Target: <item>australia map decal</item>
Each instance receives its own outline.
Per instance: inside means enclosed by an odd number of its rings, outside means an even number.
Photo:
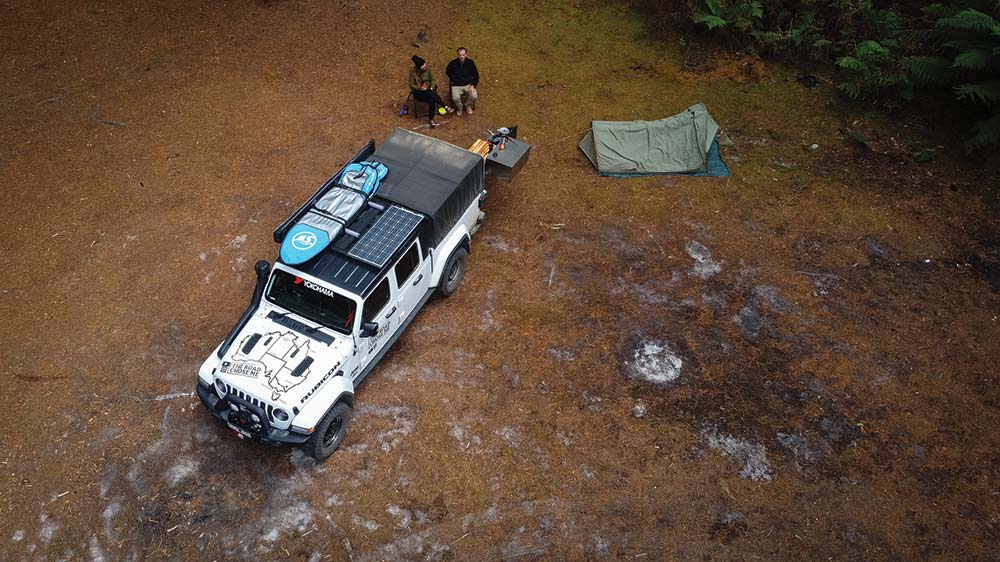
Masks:
[[[259,334],[248,335],[239,343],[238,350],[233,356],[231,362],[224,362],[221,371],[227,374],[266,380],[272,392],[271,400],[278,400],[282,394],[303,382],[309,376],[311,360],[307,360],[310,342],[309,338],[297,338],[293,332],[272,332],[263,335]]]

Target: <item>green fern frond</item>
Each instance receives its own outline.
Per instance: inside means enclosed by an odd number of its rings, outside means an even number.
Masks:
[[[970,151],[984,148],[1000,146],[1000,113],[997,113],[992,116],[976,123],[973,128],[973,135],[964,141],[966,146]]]
[[[956,11],[955,7],[947,6],[939,3],[935,3],[924,7],[922,10],[924,14],[935,20],[953,15]]]
[[[1000,101],[1000,82],[991,82],[987,83],[979,83],[963,84],[955,87],[954,90],[958,99],[966,99],[973,102],[979,102],[989,104]]]
[[[881,26],[892,29],[897,29],[903,26],[905,22],[904,18],[899,14],[891,10],[879,10],[877,13],[877,18]]]
[[[943,57],[931,56],[917,56],[906,59],[904,66],[911,77],[918,83],[941,83],[946,81],[951,73],[951,61]]]
[[[848,82],[838,83],[837,86],[838,89],[850,97],[854,99],[859,99],[862,95],[862,90],[860,86],[854,83]]]
[[[889,50],[879,43],[871,40],[865,40],[856,48],[856,56],[863,60],[881,60],[885,58],[889,55]]]
[[[940,18],[936,23],[936,27],[966,30],[979,32],[994,33],[1000,26],[1000,22],[989,15],[974,9],[965,9],[951,16]]]
[[[759,1],[760,0],[751,0],[750,5],[751,17],[758,18],[763,17],[763,10]]]
[[[975,70],[986,68],[990,65],[991,59],[991,52],[985,49],[975,49],[965,51],[956,56],[953,61],[952,67],[957,68],[961,68]]]
[[[976,48],[977,43],[968,39],[956,39],[941,43],[942,46],[956,51],[961,52]]]
[[[863,72],[868,70],[868,66],[860,60],[851,56],[844,56],[837,59],[836,64],[841,68],[851,71]]]
[[[705,25],[710,29],[714,29],[726,26],[727,22],[726,20],[714,15],[705,15],[697,19],[695,23],[701,23]]]

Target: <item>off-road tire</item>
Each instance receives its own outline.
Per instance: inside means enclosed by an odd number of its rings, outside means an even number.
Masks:
[[[440,297],[449,297],[458,287],[464,275],[467,263],[468,251],[463,247],[457,247],[449,257],[445,265],[437,292]]]
[[[352,409],[346,402],[339,402],[325,414],[315,428],[313,434],[304,446],[305,452],[319,461],[324,460],[337,450],[346,434]]]

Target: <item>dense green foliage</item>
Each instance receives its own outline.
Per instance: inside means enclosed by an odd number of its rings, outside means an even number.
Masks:
[[[646,7],[655,6],[661,15],[669,8],[685,11],[694,26],[723,36],[729,41],[762,54],[807,58],[835,65],[838,73],[838,88],[852,98],[871,98],[891,105],[913,101],[940,100],[933,104],[936,109],[955,113],[973,123],[966,140],[968,149],[1000,148],[1000,0],[954,0],[926,5],[917,2],[880,6],[871,0],[692,0],[685,6],[677,0],[658,2],[646,0]]]
[[[920,54],[905,59],[906,75],[917,86],[942,86],[951,88],[957,101],[983,108],[982,118],[975,123],[970,137],[965,140],[972,149],[1000,146],[1000,0],[963,0],[952,4],[933,4],[924,8],[923,25],[914,36],[923,43]]]
[[[759,24],[760,18],[764,15],[759,0],[701,0],[694,12],[693,17],[695,22],[705,25],[710,29],[728,27],[736,30],[741,33],[752,33]]]

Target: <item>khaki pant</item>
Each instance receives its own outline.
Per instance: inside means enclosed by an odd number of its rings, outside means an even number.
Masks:
[[[478,90],[469,90],[474,86],[468,85],[464,86],[451,86],[451,95],[454,107],[459,110],[463,109],[462,95],[467,95],[465,106],[475,108],[476,102],[478,98]]]

